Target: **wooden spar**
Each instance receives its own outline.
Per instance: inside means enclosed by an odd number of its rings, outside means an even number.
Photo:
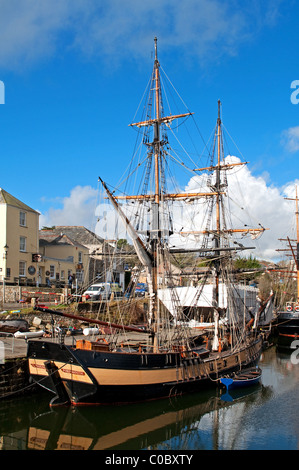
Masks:
[[[250,234],[252,232],[263,232],[264,230],[268,230],[270,229],[266,228],[262,227],[264,228],[248,229],[229,229],[221,230],[221,232],[226,233],[246,233]],[[201,231],[191,231],[181,232],[179,233],[183,235],[190,234],[202,234],[217,233],[217,231],[215,230],[205,230]],[[278,251],[280,250],[275,250]]]
[[[34,309],[45,313],[49,313],[64,317],[65,317],[81,321],[89,323],[97,324],[102,326],[106,326],[117,329],[122,329],[124,330],[137,332],[141,333],[148,332],[148,331],[135,327],[116,324],[95,319],[87,318],[63,312],[57,311],[44,307],[40,307],[36,306]]]
[[[205,197],[214,196],[220,193],[215,192],[205,193],[204,193],[195,192],[197,193],[175,193],[167,194],[163,195],[163,199],[173,199],[190,198]],[[148,199],[149,200],[153,200],[155,199],[155,195],[151,194],[146,194],[148,195],[138,195],[118,196],[114,196],[115,199],[120,200],[144,200]],[[221,194],[225,194],[223,191]]]
[[[175,248],[170,250],[171,253],[189,253],[196,252],[200,253],[219,252],[225,252],[232,251],[230,252],[237,251],[252,250],[256,248],[254,247],[241,247],[237,246],[239,247],[223,247],[215,248],[217,247],[203,248],[198,248],[185,250],[183,249],[175,249]]]
[[[291,250],[288,248],[284,248],[286,249],[277,249],[274,251],[283,252],[288,252]],[[287,255],[290,256],[292,255]],[[287,239],[286,241],[288,241]],[[291,248],[293,248],[292,246]]]
[[[171,115],[148,120],[135,123],[132,123],[128,126],[134,126],[139,127],[150,126],[158,122],[159,124],[164,123],[169,123],[176,119],[186,117],[191,115],[195,113],[188,112],[190,113],[186,113],[175,115]]]
[[[123,212],[112,194],[107,187],[103,180],[99,176],[99,180],[100,180],[107,194],[109,199],[121,218],[129,234],[132,239],[133,245],[140,260],[143,265],[149,269],[151,269],[152,265],[152,256],[145,246],[143,242],[135,230],[132,226],[129,220]]]
[[[274,272],[286,273],[293,274],[297,276],[297,271],[291,271],[283,269],[276,269],[268,268],[267,271]]]
[[[248,163],[249,162],[240,162],[238,163],[230,163],[221,165],[221,170],[226,169],[230,169],[230,168],[235,166],[244,165]],[[209,166],[211,167],[206,167],[194,169],[193,171],[204,171],[206,170],[211,171],[217,169],[218,166]]]

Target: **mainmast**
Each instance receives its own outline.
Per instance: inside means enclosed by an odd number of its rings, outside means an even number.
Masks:
[[[215,303],[214,314],[215,328],[213,344],[212,346],[213,350],[218,350],[219,341],[218,338],[219,307],[219,288],[220,266],[220,261],[219,256],[221,224],[220,223],[220,204],[221,196],[220,192],[221,186],[221,181],[220,174],[221,170],[220,166],[221,162],[221,126],[220,107],[221,103],[218,99],[218,114],[216,130],[217,136],[217,154],[216,177],[215,189],[216,193],[216,222],[215,245],[216,260],[215,263],[215,270],[216,274],[215,279]]]
[[[154,150],[155,172],[155,203],[159,204],[160,197],[159,192],[159,168],[160,146],[160,83],[159,68],[159,64],[157,54],[157,39],[155,36],[155,57],[154,66],[155,88],[155,103],[156,117],[154,129],[155,129],[154,140]]]
[[[160,217],[159,204],[160,206],[160,185],[159,181],[160,173],[160,124],[160,86],[159,65],[157,51],[157,39],[155,36],[155,59],[154,63],[155,97],[155,112],[154,135],[153,145],[154,155],[154,165],[155,187],[155,199],[153,204],[152,221],[152,227],[154,231],[152,235],[151,243],[151,247],[153,255],[152,278],[154,298],[153,296],[153,306],[154,334],[154,352],[157,352],[158,344],[157,332],[158,326],[158,253],[159,243]]]

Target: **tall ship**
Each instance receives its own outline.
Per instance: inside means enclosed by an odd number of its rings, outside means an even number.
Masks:
[[[111,301],[106,301],[107,312],[93,319],[56,311],[49,313],[90,323],[102,330],[98,337],[80,338],[68,345],[65,338],[28,340],[28,359],[31,378],[38,384],[54,393],[50,406],[119,403],[126,403],[157,399],[198,391],[218,384],[221,377],[230,377],[243,370],[257,366],[262,349],[262,340],[257,327],[259,317],[264,307],[257,300],[256,293],[242,285],[235,276],[233,261],[237,253],[247,249],[242,242],[245,236],[257,237],[265,230],[261,225],[253,229],[246,225],[240,228],[230,228],[226,215],[228,196],[228,175],[243,165],[236,158],[223,156],[223,129],[221,117],[221,104],[219,100],[216,125],[208,155],[209,164],[201,168],[187,166],[180,157],[178,139],[182,124],[193,119],[193,112],[165,113],[164,74],[158,58],[157,40],[155,37],[153,70],[150,78],[143,118],[130,125],[136,130],[145,152],[139,154],[135,169],[131,161],[123,187],[111,187],[103,179],[99,178],[106,197],[125,229],[139,262],[141,272],[146,279],[147,291],[143,299],[145,318],[144,325],[133,323],[128,319],[137,299],[127,294],[116,301],[116,311],[112,312]],[[188,174],[195,186],[178,192],[168,173],[174,162]],[[183,286],[177,267],[183,258],[188,268],[194,262],[192,285]],[[193,210],[190,225],[184,224],[183,220],[190,211],[191,206]],[[129,187],[129,177],[133,178],[135,188]],[[197,183],[201,180],[205,183],[202,191]],[[49,312],[45,307],[37,307],[40,311]],[[136,184],[140,172],[144,178]],[[248,291],[253,299],[247,302]],[[171,146],[170,135],[176,144]]]
[[[296,233],[295,238],[288,237],[280,239],[286,247],[276,250],[278,251],[282,251],[290,257],[290,260],[286,264],[285,269],[281,270],[282,279],[284,283],[283,297],[277,300],[278,306],[277,316],[274,324],[277,324],[278,338],[278,345],[280,348],[293,349],[297,349],[297,343],[295,342],[299,337],[299,283],[298,279],[299,263],[299,250],[298,252],[299,242],[298,200],[297,185],[295,188],[295,197],[291,198],[284,198],[290,200],[295,201],[295,207]]]

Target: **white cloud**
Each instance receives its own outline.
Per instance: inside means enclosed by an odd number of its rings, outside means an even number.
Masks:
[[[237,241],[248,247],[257,247],[252,252],[253,256],[260,258],[270,259],[274,259],[279,256],[276,250],[279,246],[278,239],[287,235],[289,236],[294,227],[295,219],[295,207],[290,201],[286,201],[283,197],[295,192],[295,183],[290,183],[284,187],[280,188],[268,185],[266,179],[262,176],[256,176],[252,174],[247,166],[242,166],[228,172],[227,180],[228,184],[228,197],[224,197],[224,205],[228,207],[231,214],[230,220],[228,220],[227,227],[231,227],[240,229],[247,228],[258,228],[263,227],[270,230],[265,230],[262,236],[256,240],[252,240],[250,235],[239,235]],[[184,231],[193,230],[206,230],[207,215],[202,205],[193,206],[191,215],[189,219],[190,221],[179,219],[178,213],[176,219],[178,223],[184,224]],[[186,188],[186,191],[205,191],[210,190],[207,186],[207,175],[192,177]],[[240,161],[237,157],[230,156],[225,160],[237,163]],[[241,255],[245,256],[251,252],[244,251]]]
[[[40,216],[40,227],[58,225],[82,225],[89,229],[93,229],[95,222],[95,211],[97,203],[97,190],[89,186],[81,187],[83,186],[77,186],[72,189],[69,196],[62,199],[61,204],[63,208],[50,208],[47,213]]]
[[[129,56],[135,58],[149,53],[149,46],[156,34],[163,42],[163,51],[174,47],[191,56],[207,57],[212,51],[218,55],[236,53],[242,42],[253,39],[262,27],[273,26],[277,17],[280,4],[279,0],[264,1],[261,7],[250,4],[250,8],[243,3],[215,0],[186,0],[182,3],[171,0],[153,0],[149,1],[129,0],[102,0],[98,2],[87,0],[0,0],[0,63],[2,67],[13,68],[51,56],[59,48],[60,54],[69,49],[80,50],[84,55],[95,56],[99,55],[120,60]],[[271,11],[271,21],[268,20]]]
[[[295,126],[283,131],[282,134],[282,144],[289,152],[294,153],[298,151],[299,149],[299,126]]]
[[[276,250],[280,247],[278,239],[287,237],[294,238],[295,234],[295,206],[294,201],[285,200],[285,197],[294,197],[296,184],[299,184],[299,179],[289,183],[281,188],[267,185],[266,180],[261,176],[256,176],[251,173],[248,167],[244,166],[230,172],[228,177],[229,189],[229,197],[224,197],[230,207],[232,215],[232,223],[235,228],[244,228],[245,224],[249,227],[259,228],[259,224],[268,229],[263,234],[258,240],[252,240],[250,236],[244,237],[240,235],[239,240],[244,246],[256,246],[256,250],[252,252],[253,256],[263,259],[274,259],[280,257]],[[41,225],[83,225],[106,239],[125,238],[126,234],[121,221],[116,222],[115,212],[107,202],[99,201],[97,197],[97,190],[88,186],[84,187],[78,186],[71,191],[70,196],[63,199],[61,209],[50,209],[47,214],[41,216]],[[175,229],[180,230],[200,230],[205,227],[203,215],[203,204],[195,204],[191,202],[182,206],[178,205],[174,207],[174,213]],[[184,191],[204,191],[207,184],[207,179],[205,175],[191,178]],[[184,244],[186,240],[181,236],[180,239],[172,240],[176,244]],[[236,163],[240,161],[237,157],[229,157],[229,160]],[[245,250],[244,255],[249,254]]]

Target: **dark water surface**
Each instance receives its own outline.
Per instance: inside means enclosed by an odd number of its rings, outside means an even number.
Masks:
[[[49,402],[52,396],[45,392],[12,400],[0,401],[0,448],[4,450],[114,450],[188,451],[203,450],[295,450],[299,448],[299,413],[298,409],[299,365],[291,360],[291,354],[280,354],[274,346],[263,353],[260,365],[263,371],[261,384],[229,395],[219,388],[191,395],[147,403],[121,406],[67,408],[49,409]]]

